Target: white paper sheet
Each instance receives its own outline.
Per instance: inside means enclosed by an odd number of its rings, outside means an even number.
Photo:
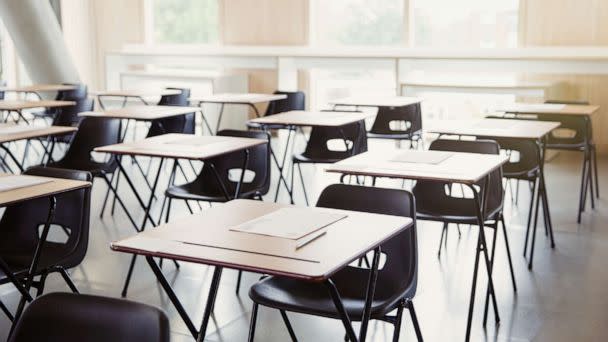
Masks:
[[[22,188],[42,184],[47,183],[52,181],[52,180],[45,178],[31,176],[15,175],[0,177],[0,192],[2,192]]]
[[[312,210],[309,208],[283,208],[268,214],[238,225],[229,230],[234,231],[271,236],[295,240],[299,239],[311,233],[328,226],[348,216],[347,215],[336,213],[332,213]]]
[[[388,161],[392,162],[413,163],[426,164],[430,164],[435,165],[439,164],[453,155],[453,154],[449,152],[439,151],[409,151],[398,154]]]

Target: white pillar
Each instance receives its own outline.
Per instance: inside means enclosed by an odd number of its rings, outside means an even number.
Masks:
[[[80,77],[66,46],[60,27],[49,1],[33,0],[0,0],[0,16],[14,44],[16,50],[33,83],[47,83],[80,82]]]

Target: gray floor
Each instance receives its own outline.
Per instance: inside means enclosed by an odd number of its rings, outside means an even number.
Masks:
[[[506,201],[508,231],[512,249],[519,291],[514,293],[511,286],[502,240],[499,236],[495,278],[501,322],[495,327],[492,315],[487,329],[482,328],[483,291],[478,292],[472,333],[473,341],[603,341],[608,339],[608,326],[605,314],[608,307],[608,273],[604,262],[608,259],[608,231],[604,225],[608,211],[604,196],[596,205],[596,210],[586,212],[580,225],[575,222],[581,162],[579,154],[561,153],[547,165],[547,181],[557,247],[552,251],[543,232],[539,230],[534,270],[530,272],[522,255],[529,191],[523,183],[520,188],[519,205],[514,207],[508,194]],[[419,223],[420,265],[418,291],[415,302],[424,336],[427,341],[461,341],[464,337],[477,227],[462,227],[462,237],[458,237],[456,226],[451,226],[447,245],[439,259],[436,252],[442,226],[434,223]],[[115,216],[98,217],[106,186],[98,181],[94,185],[90,244],[87,256],[82,265],[70,273],[81,292],[119,297],[130,256],[110,251],[109,242],[132,235],[133,231],[122,212],[117,208]],[[236,270],[225,270],[207,341],[241,341],[246,339],[251,303],[247,295],[247,287],[259,277],[247,273],[241,295],[235,295]],[[210,267],[183,263],[179,271],[167,263],[164,270],[195,322],[200,322],[212,271]],[[147,266],[140,260],[136,268],[128,299],[161,306],[170,317],[173,341],[192,341],[186,328],[162,291]],[[340,321],[290,314],[296,333],[301,341],[339,341],[344,338]],[[257,341],[288,341],[289,337],[277,312],[262,308],[258,321]],[[305,166],[308,187],[314,198],[325,185],[337,182],[337,177],[325,174],[322,167]],[[389,341],[393,328],[383,323],[375,322],[371,324],[370,341]],[[18,297],[11,286],[1,286],[0,299],[14,308]],[[48,278],[47,291],[68,291],[58,275]],[[416,340],[407,314],[402,327],[402,341]],[[0,316],[0,339],[4,339],[9,327],[8,320]],[[608,160],[600,160],[600,178],[603,184],[608,172]],[[177,204],[172,218],[186,215],[185,205]],[[126,189],[122,190],[131,208],[137,208],[134,198]],[[401,186],[401,182],[383,181],[380,186]],[[481,271],[479,290],[485,288],[486,278]],[[370,149],[387,148],[381,143],[372,143]],[[301,190],[297,186],[298,202],[302,204]],[[136,216],[144,217],[134,209]]]

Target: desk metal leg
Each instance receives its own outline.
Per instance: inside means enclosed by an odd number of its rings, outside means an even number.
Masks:
[[[210,317],[213,311],[221,278],[223,268],[216,265],[214,271],[210,288],[201,325],[197,339],[197,342],[203,342],[206,335],[207,330]]]
[[[281,182],[283,183],[290,197],[291,204],[294,204],[293,197],[293,191],[288,184],[283,172],[287,160],[287,156],[289,149],[289,145],[291,141],[293,130],[290,126],[288,129],[288,135],[285,148],[281,162],[279,162],[271,147],[271,155],[276,166],[277,166],[279,173],[279,180],[278,182],[274,201],[277,201],[281,186]]]
[[[486,176],[483,186],[483,193],[480,195],[474,185],[468,185],[474,195],[474,200],[478,217],[479,233],[475,259],[473,276],[467,321],[465,341],[469,341],[470,339],[471,328],[476,291],[479,257],[482,252],[488,276],[488,286],[493,305],[496,325],[500,322],[493,282],[491,269],[491,265],[488,254],[487,245],[484,228],[485,220],[485,209],[487,198],[489,180],[489,176]]]
[[[221,103],[219,112],[218,117],[218,121],[217,119],[215,134],[216,134],[219,132],[222,118],[224,110],[225,103]]]
[[[44,227],[35,249],[33,257],[28,272],[27,279],[23,288],[25,292],[29,293],[33,283],[42,251],[50,229],[50,226],[54,218],[56,206],[56,197],[52,195],[49,199],[49,209]],[[9,335],[12,334],[15,324],[19,319],[24,309],[26,301],[30,300],[26,296],[22,296],[18,305],[11,328]]]
[[[21,173],[24,171],[23,168],[23,166],[13,153],[11,152],[9,148],[7,148],[4,144],[0,144],[0,148],[6,152],[6,156],[7,154],[13,162],[17,165],[18,168]]]
[[[155,193],[162,171],[162,167],[164,162],[164,158],[161,158],[158,169],[157,174],[154,181],[150,195],[147,206],[144,205],[144,218],[140,230],[140,232],[145,230],[146,225],[149,220],[154,227],[155,225],[155,220],[151,217],[150,212]],[[122,297],[126,297],[132,274],[135,265],[136,257],[135,253],[132,257],[129,268],[121,294]],[[127,178],[126,173],[124,178]],[[136,193],[135,187],[133,190]]]
[[[344,306],[338,290],[334,283],[331,279],[326,280],[325,283],[343,324],[348,338],[350,342],[355,342],[359,341],[364,342],[366,338],[367,329],[371,314],[371,307],[374,295],[378,272],[379,262],[381,251],[380,246],[374,250],[374,255],[367,286],[365,306],[364,305],[363,315],[361,319],[361,325],[359,337],[357,337],[353,328],[352,323]]]

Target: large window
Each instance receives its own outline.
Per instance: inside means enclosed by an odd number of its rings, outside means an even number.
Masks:
[[[311,28],[313,43],[321,45],[399,45],[405,42],[404,0],[311,0],[312,9]]]
[[[412,22],[411,45],[422,47],[480,47],[484,48],[503,47],[513,47],[517,46],[518,26],[518,14],[519,0],[410,0],[410,15]]]
[[[160,44],[212,44],[218,42],[218,0],[151,0],[152,39],[153,43]]]

